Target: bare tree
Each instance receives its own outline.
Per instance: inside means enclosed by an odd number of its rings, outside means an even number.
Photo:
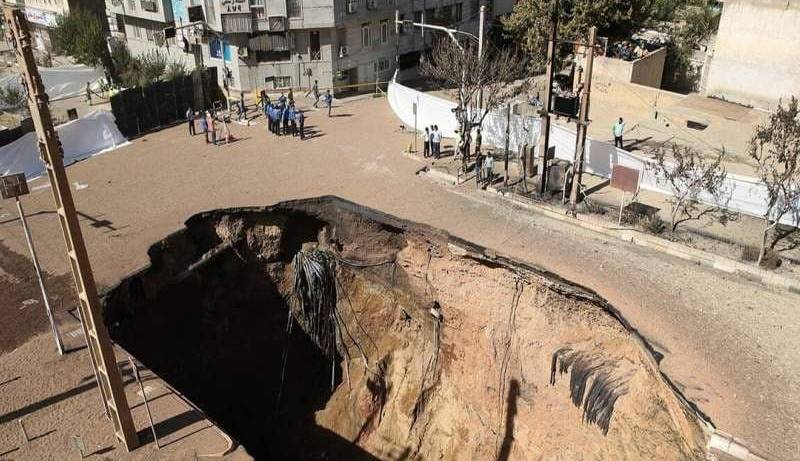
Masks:
[[[479,60],[476,45],[471,43],[459,44],[448,38],[438,40],[432,51],[420,65],[421,73],[433,79],[446,88],[456,90],[458,107],[454,112],[457,119],[463,143],[457,147],[461,150],[472,127],[480,127],[488,113],[498,108],[523,89],[524,84],[513,84],[523,75],[524,67],[519,54],[515,49],[498,50],[492,46],[486,46]],[[480,91],[483,90],[483,109],[478,111],[477,104]]]
[[[763,216],[764,224],[758,262],[762,264],[767,251],[775,251],[779,242],[787,240],[791,242],[788,249],[796,247],[800,242],[798,235],[798,225],[800,225],[800,154],[800,109],[797,98],[793,96],[786,107],[781,102],[765,124],[757,126],[749,144],[748,152],[751,158],[756,161],[758,174],[766,189],[766,209]],[[793,226],[779,224],[787,216],[793,218]]]
[[[692,220],[697,220],[706,217],[724,225],[736,217],[736,213],[729,211],[725,206],[730,197],[730,191],[726,184],[727,173],[723,164],[726,152],[722,151],[713,157],[705,158],[698,152],[690,147],[673,144],[669,147],[662,147],[652,152],[653,160],[647,163],[647,168],[652,172],[671,189],[672,195],[669,201],[671,205],[671,230],[674,232],[680,224]],[[706,202],[701,201],[702,194],[706,194]]]

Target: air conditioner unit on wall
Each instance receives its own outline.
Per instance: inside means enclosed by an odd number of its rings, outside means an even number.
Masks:
[[[348,55],[349,54],[349,50],[347,46],[340,46],[339,49],[339,57],[342,58]]]
[[[348,1],[346,5],[346,10],[348,14],[352,14],[357,12],[357,3],[354,1]]]
[[[375,0],[367,0],[366,5],[367,3],[367,9],[372,10],[378,9],[377,8],[377,1]]]

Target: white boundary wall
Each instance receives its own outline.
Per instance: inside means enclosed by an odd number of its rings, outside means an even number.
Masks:
[[[453,102],[406,87],[393,80],[388,87],[388,100],[393,111],[404,124],[410,127],[414,127],[413,103],[417,103],[417,126],[420,131],[426,126],[437,124],[445,137],[454,137],[457,122],[451,110],[457,106]],[[640,170],[642,174],[640,184],[642,189],[673,195],[667,185],[646,168],[646,159],[608,143],[586,138],[585,171],[606,178],[610,178],[612,166],[618,164]],[[761,218],[765,212],[766,190],[757,178],[728,173],[727,178],[727,193],[723,205],[729,209]],[[523,144],[536,147],[540,128],[538,118],[511,114],[510,150],[518,153]],[[575,131],[551,123],[550,144],[555,147],[555,158],[573,161],[575,148]],[[487,115],[483,125],[483,139],[486,144],[504,147],[506,124],[505,109]],[[781,221],[785,224],[800,226],[800,203],[796,203],[794,215],[788,213]],[[713,197],[701,195],[701,200],[714,204]]]

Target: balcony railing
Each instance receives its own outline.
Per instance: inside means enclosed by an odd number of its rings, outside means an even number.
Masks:
[[[225,33],[251,33],[253,29],[253,22],[250,14],[224,14],[222,17],[222,31]]]

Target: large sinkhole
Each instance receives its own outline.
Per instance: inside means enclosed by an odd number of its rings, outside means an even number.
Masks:
[[[665,378],[649,345],[600,296],[538,268],[500,256],[438,230],[382,214],[332,196],[254,208],[215,210],[191,217],[181,230],[154,244],[149,251],[150,265],[120,282],[104,298],[104,314],[113,338],[193,402],[258,460],[356,460],[703,459],[709,423]]]

